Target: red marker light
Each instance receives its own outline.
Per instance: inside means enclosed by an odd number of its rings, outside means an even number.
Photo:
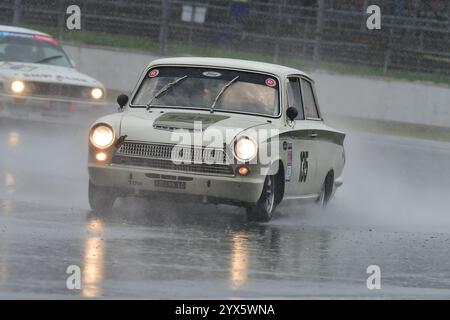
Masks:
[[[51,37],[40,35],[33,35],[33,40],[36,41],[46,42],[54,45],[58,45],[59,43],[59,41],[58,40]]]

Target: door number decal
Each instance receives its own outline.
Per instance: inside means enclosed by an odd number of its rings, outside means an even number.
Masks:
[[[309,152],[307,151],[302,151],[300,154],[300,169],[299,182],[306,182],[307,177],[308,173],[308,162]]]

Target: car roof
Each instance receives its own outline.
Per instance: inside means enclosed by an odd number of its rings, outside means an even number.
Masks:
[[[151,62],[149,66],[160,65],[170,65],[193,66],[200,66],[225,68],[229,68],[269,73],[283,78],[289,75],[301,75],[310,79],[309,75],[302,71],[292,68],[275,64],[246,60],[222,58],[198,57],[177,57],[175,58],[168,58],[158,59]]]
[[[51,37],[51,36],[45,33],[30,29],[20,27],[8,26],[4,25],[0,25],[0,32],[10,32],[21,33],[37,35],[41,35]]]

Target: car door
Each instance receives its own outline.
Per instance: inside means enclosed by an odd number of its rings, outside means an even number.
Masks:
[[[304,119],[305,124],[309,129],[308,136],[311,152],[313,156],[315,168],[314,174],[311,178],[309,187],[310,193],[320,193],[325,177],[323,172],[324,170],[324,165],[327,160],[327,152],[328,148],[325,137],[326,133],[319,110],[313,84],[309,79],[303,78],[301,80],[301,88],[303,104],[304,108],[305,120]]]
[[[288,154],[287,172],[286,179],[286,196],[292,198],[307,196],[315,192],[315,174],[317,163],[317,157],[314,150],[314,142],[311,138],[311,129],[305,117],[301,88],[301,77],[289,77],[287,83],[287,99],[288,107],[294,106],[298,111],[298,117],[292,122],[288,121],[288,125],[292,128],[287,135],[286,146]]]

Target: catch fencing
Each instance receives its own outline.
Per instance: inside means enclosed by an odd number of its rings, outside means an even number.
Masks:
[[[279,62],[288,59],[325,63],[331,62],[376,67],[387,70],[403,70],[450,75],[450,1],[433,1],[433,8],[428,0],[280,0],[276,1],[260,0],[241,0],[237,1],[211,0],[184,1],[176,0],[71,0],[2,0],[0,4],[0,23],[4,24],[40,26],[58,28],[62,31],[65,27],[67,5],[78,4],[82,13],[82,32],[87,31],[138,36],[156,44],[163,55],[171,54],[171,50],[191,52],[202,53],[201,48],[212,48],[238,52],[251,57]],[[380,4],[382,16],[381,30],[369,30],[366,26],[367,17],[366,7],[372,4]]]

